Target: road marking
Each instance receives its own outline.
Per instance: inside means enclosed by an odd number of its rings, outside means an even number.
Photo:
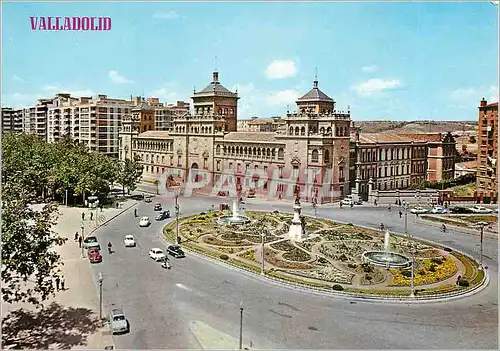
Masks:
[[[175,286],[179,288],[184,290],[189,291],[191,292],[192,290],[186,286],[180,283],[177,283]]]

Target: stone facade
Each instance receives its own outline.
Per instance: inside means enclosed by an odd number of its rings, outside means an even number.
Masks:
[[[239,97],[222,86],[218,80],[218,73],[214,72],[213,79],[209,86],[193,96],[194,114],[189,113],[174,117],[172,129],[168,132],[162,131],[148,131],[140,134],[138,117],[123,120],[120,136],[121,158],[127,158],[136,155],[144,166],[143,182],[155,184],[164,171],[178,175],[177,181],[185,182],[190,170],[204,170],[210,174],[210,181],[205,190],[210,192],[227,171],[234,172],[235,187],[239,191],[247,188],[248,193],[239,195],[269,196],[270,185],[276,186],[276,198],[295,197],[297,191],[304,201],[328,202],[337,200],[347,194],[349,181],[349,141],[350,111],[336,111],[334,101],[320,91],[316,79],[312,90],[297,100],[299,112],[286,114],[283,118],[283,128],[275,132],[240,132],[236,131],[237,101]],[[259,180],[263,173],[269,176],[267,181]],[[287,185],[286,179],[293,179],[293,184]]]
[[[478,142],[478,156],[477,160],[478,164],[477,175],[477,191],[481,202],[498,202],[498,161],[498,102],[490,104],[483,98],[480,103],[479,112],[478,135],[477,144]]]

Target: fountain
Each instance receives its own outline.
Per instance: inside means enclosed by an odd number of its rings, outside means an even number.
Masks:
[[[387,229],[384,236],[384,251],[368,251],[363,253],[362,256],[365,260],[374,264],[375,265],[382,266],[390,268],[405,268],[411,265],[411,261],[405,256],[401,254],[393,252],[390,252],[390,235]]]
[[[252,221],[247,217],[243,215],[239,214],[238,205],[237,201],[233,200],[232,212],[232,216],[222,216],[217,219],[217,223],[220,224],[236,224],[240,225],[248,223]]]
[[[289,231],[286,237],[292,240],[296,241],[300,241],[304,240],[305,236],[305,223],[303,223],[300,217],[301,211],[301,206],[299,196],[298,198],[298,194],[294,206],[294,216],[292,220],[292,224],[290,226]]]

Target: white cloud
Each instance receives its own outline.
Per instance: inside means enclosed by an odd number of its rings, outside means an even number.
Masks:
[[[119,84],[125,84],[132,83],[134,82],[130,80],[119,74],[120,73],[116,70],[110,70],[108,74],[109,77],[114,83]]]
[[[151,97],[156,97],[160,99],[160,101],[170,103],[176,102],[178,94],[170,89],[166,87],[164,87],[151,91],[148,95]],[[167,85],[168,87],[168,82]]]
[[[153,16],[154,19],[161,19],[163,20],[176,19],[180,18],[180,16],[177,12],[173,11],[169,11],[167,12],[156,12]]]
[[[354,91],[356,91],[358,95],[362,96],[367,97],[371,96],[377,93],[392,89],[399,87],[401,85],[400,81],[396,79],[387,80],[376,78],[374,79],[370,79],[366,81],[351,87]]]
[[[374,72],[378,70],[378,66],[374,65],[370,65],[368,66],[364,66],[361,68],[363,72]]]
[[[299,94],[296,90],[292,89],[287,89],[289,90],[284,90],[276,92],[271,94],[267,97],[267,101],[269,105],[280,105],[293,104],[298,99],[299,95]]]
[[[16,75],[12,75],[14,76],[12,77],[14,81],[21,82],[25,82],[23,81],[25,80],[20,77]]]
[[[295,62],[291,60],[273,60],[268,66],[265,71],[265,73],[268,79],[281,79],[296,76],[297,70]]]

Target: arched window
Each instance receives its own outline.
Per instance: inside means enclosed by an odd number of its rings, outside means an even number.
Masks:
[[[283,160],[284,158],[284,150],[283,148],[279,148],[278,153],[278,160]]]
[[[326,128],[322,127],[320,129],[320,134],[324,134],[325,133],[325,129]]]
[[[319,160],[319,154],[318,150],[314,149],[312,152],[311,156],[311,160],[312,162],[317,163]]]
[[[227,115],[228,114],[228,110],[226,107],[224,110],[224,114]]]
[[[301,130],[301,135],[304,136],[305,134],[305,127],[302,127]]]
[[[325,149],[327,150],[324,150],[324,163],[329,163],[330,158],[329,154],[329,150]]]
[[[331,127],[327,127],[327,134],[331,135],[332,129]]]
[[[293,131],[294,131],[293,127],[290,127],[290,131],[289,134],[292,135],[293,135]]]
[[[216,148],[216,154],[219,155],[220,155],[221,148],[220,145],[217,145]]]
[[[234,113],[234,108],[231,108],[230,110],[230,114],[233,115]]]
[[[295,135],[297,135],[298,137],[299,133],[299,127],[295,127]]]
[[[220,108],[219,107],[218,112],[219,115],[222,114],[222,109]]]

